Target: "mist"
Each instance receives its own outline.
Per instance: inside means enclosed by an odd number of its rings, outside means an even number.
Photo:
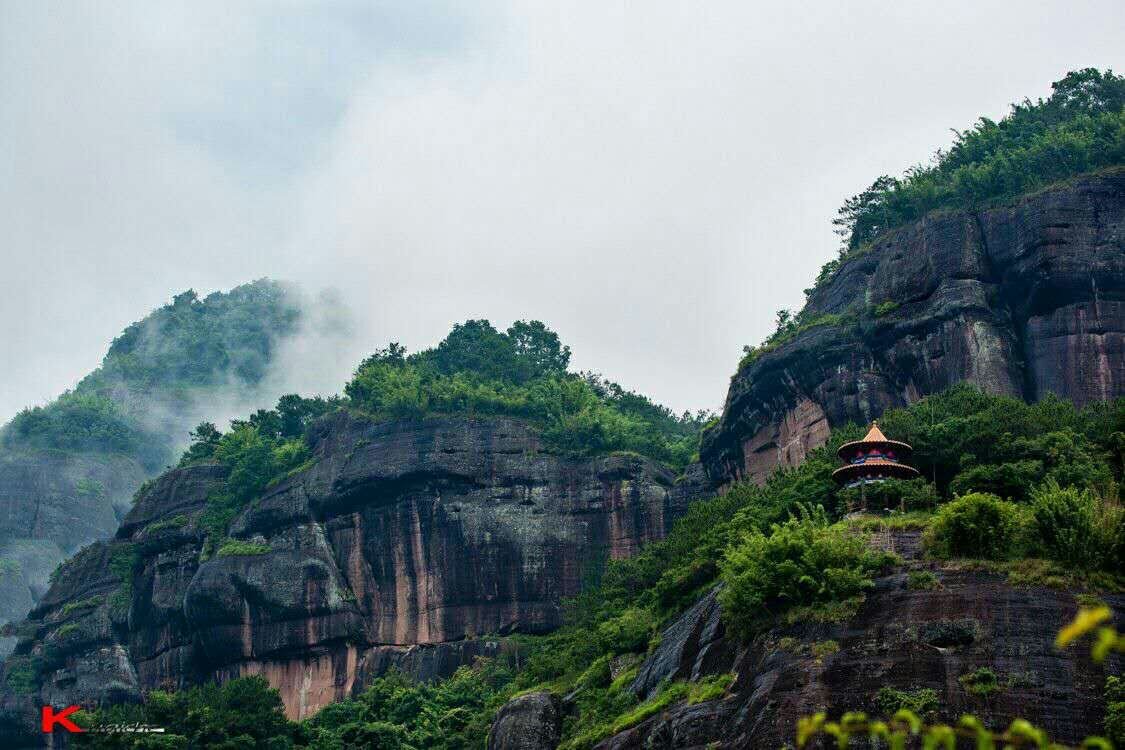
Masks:
[[[208,405],[210,418],[234,413],[285,392],[336,393],[363,355],[394,340],[415,350],[434,345],[456,321],[486,317],[501,329],[517,319],[542,319],[572,347],[574,368],[593,370],[678,410],[720,407],[743,347],[767,335],[777,309],[800,307],[803,290],[839,244],[830,223],[839,204],[883,173],[900,174],[982,115],[999,118],[1012,100],[1048,95],[1050,82],[1080,67],[1125,68],[1120,36],[1125,8],[1117,2],[780,4],[413,2],[6,3],[0,10],[0,205],[4,386],[0,391],[0,422],[26,405],[46,402],[96,366],[113,336],[179,291],[226,289],[262,275],[294,282],[313,300],[302,334],[284,344],[260,393]]]

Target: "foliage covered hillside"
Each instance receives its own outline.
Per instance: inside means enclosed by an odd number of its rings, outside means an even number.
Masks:
[[[210,495],[204,523],[208,530],[207,555],[221,550],[227,529],[236,514],[273,482],[311,461],[309,427],[315,419],[342,408],[378,421],[422,418],[431,415],[503,415],[525,419],[540,427],[545,444],[554,451],[588,455],[630,450],[682,469],[696,450],[700,428],[710,415],[705,413],[674,415],[670,410],[598,376],[568,372],[570,351],[551,330],[538,321],[518,321],[502,333],[485,320],[472,320],[454,326],[450,334],[435,347],[409,355],[396,343],[364,360],[345,389],[345,396],[326,399],[284,395],[273,410],[261,409],[244,420],[234,420],[225,435],[211,423],[200,424],[192,434],[193,441],[180,460],[181,466],[202,462],[219,462],[232,469],[222,489]]]
[[[1089,68],[1071,72],[1053,84],[1050,98],[1013,104],[1009,114],[997,122],[983,117],[967,130],[954,131],[954,144],[947,150],[938,150],[930,164],[912,167],[901,177],[881,176],[866,190],[846,200],[833,223],[843,241],[838,257],[824,264],[812,286],[804,290],[807,298],[830,281],[846,259],[867,252],[879,236],[941,210],[974,210],[1004,202],[1076,176],[1125,166],[1125,76]],[[821,314],[809,308],[778,311],[774,330],[758,346],[745,346],[739,371],[752,364],[759,356],[818,326],[862,327],[896,311],[900,304],[892,300],[866,309]]]
[[[682,468],[697,448],[699,430],[710,415],[703,413],[678,415],[640,395],[593,374],[568,372],[570,349],[560,343],[558,336],[538,321],[518,321],[504,332],[497,331],[487,320],[470,320],[455,327],[437,347],[407,356],[397,344],[366,358],[345,390],[353,406],[378,418],[415,418],[430,414],[462,413],[508,415],[527,419],[542,427],[544,440],[559,449],[588,455],[614,451],[633,451]]]
[[[866,528],[886,523],[924,527],[931,555],[972,557],[1015,582],[1118,590],[1125,565],[1125,519],[1118,498],[1125,438],[1125,401],[1080,410],[1055,398],[1032,406],[962,386],[883,416],[884,431],[915,445],[914,463],[926,478],[905,482],[889,482],[867,496],[872,506],[896,509],[890,520],[839,520],[857,497],[836,487],[831,478],[837,445],[862,435],[858,426],[835,431],[828,445],[813,452],[801,467],[776,472],[763,487],[741,483],[719,497],[696,503],[664,541],[650,545],[634,558],[614,562],[569,607],[569,625],[549,636],[522,637],[531,654],[517,670],[485,661],[435,685],[415,685],[397,674],[378,680],[363,694],[298,725],[280,718],[280,701],[260,680],[236,681],[220,689],[196,689],[175,695],[153,694],[146,706],[115,709],[97,720],[130,718],[168,727],[190,746],[215,747],[253,741],[275,747],[483,748],[491,720],[500,704],[518,692],[539,688],[574,697],[575,709],[564,723],[564,748],[585,748],[679,701],[697,702],[723,695],[731,679],[723,674],[697,683],[667,683],[655,697],[640,703],[626,688],[665,624],[719,582],[727,625],[746,639],[785,622],[845,620],[855,612],[875,577],[896,563],[894,557],[874,550],[862,541]],[[223,723],[233,694],[250,693],[263,720]],[[100,737],[89,740],[98,747],[143,747],[145,740]],[[1125,721],[1113,714],[1109,727]]]
[[[282,284],[264,279],[222,293],[216,292],[201,300],[193,290],[175,296],[172,302],[125,329],[112,343],[100,367],[50,405],[22,410],[0,433],[0,444],[11,450],[52,450],[133,455],[149,472],[164,467],[197,398],[205,396],[208,389],[249,388],[261,381],[279,340],[296,332],[300,312],[288,290]]]
[[[1090,171],[1125,164],[1125,77],[1091,68],[1074,71],[1052,85],[1053,93],[1049,98],[1012,104],[1011,112],[997,123],[985,117],[965,131],[954,131],[954,144],[947,150],[939,150],[930,165],[911,167],[902,178],[881,176],[866,190],[846,201],[834,223],[844,240],[844,254],[861,247],[883,232],[920,218],[932,210],[947,208],[975,208],[992,201],[1015,197],[1056,181]]]

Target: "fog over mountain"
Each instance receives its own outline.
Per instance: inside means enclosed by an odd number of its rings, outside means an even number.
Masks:
[[[802,6],[721,3],[468,3],[390,0],[376,3],[6,3],[0,12],[0,190],[4,386],[0,391],[0,420],[54,397],[96,366],[115,333],[190,286],[204,294],[265,276],[298,282],[309,292],[331,285],[355,322],[350,339],[332,342],[333,358],[301,355],[301,390],[337,390],[361,355],[396,339],[414,350],[435,344],[454,321],[485,316],[501,327],[519,318],[543,319],[573,345],[576,368],[592,368],[677,409],[717,406],[743,346],[764,337],[778,308],[800,306],[803,286],[838,247],[829,222],[845,196],[950,141],[949,127],[962,127],[983,111],[999,118],[1015,98],[1049,93],[1045,83],[1079,67],[1125,68],[1120,39],[1125,10],[1115,2],[1043,2],[1021,7],[963,2],[909,8],[897,3]],[[327,345],[316,335],[301,345]]]

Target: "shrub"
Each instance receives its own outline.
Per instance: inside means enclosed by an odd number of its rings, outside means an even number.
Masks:
[[[967,557],[991,559],[1008,559],[1018,550],[1023,536],[1024,517],[1019,508],[1013,503],[1001,500],[992,494],[974,493],[956,499],[940,509],[925,534],[925,544],[930,551],[942,557]]]
[[[655,623],[650,613],[635,607],[626,610],[620,615],[599,624],[596,634],[598,645],[606,651],[617,654],[644,651],[655,629]]]
[[[229,539],[217,548],[216,557],[239,556],[254,556],[266,554],[271,551],[271,547],[267,544],[262,544],[239,540]]]
[[[189,520],[185,514],[179,514],[174,517],[153,523],[144,528],[147,535],[152,535],[165,530],[184,527],[188,524]]]
[[[903,691],[888,687],[883,687],[876,693],[873,702],[878,713],[883,716],[891,716],[904,709],[922,717],[929,717],[936,713],[940,705],[937,691],[931,688],[925,688],[908,691]]]
[[[857,595],[873,586],[872,576],[887,565],[894,558],[870,549],[864,540],[840,525],[829,526],[822,511],[773,525],[769,534],[754,531],[744,535],[741,540],[730,547],[720,565],[725,586],[719,596],[729,623],[744,636],[752,633],[755,623],[770,611],[797,605],[839,601]]]
[[[981,667],[974,671],[963,675],[958,680],[968,693],[981,697],[987,697],[1004,689],[1000,682],[998,675],[988,667]]]
[[[891,301],[886,301],[875,306],[872,311],[873,317],[880,318],[890,314],[897,310],[900,306],[899,302]]]
[[[1106,707],[1105,726],[1105,734],[1115,747],[1120,748],[1125,747],[1125,679],[1115,676],[1109,676],[1106,680],[1104,695]]]
[[[910,571],[907,577],[907,588],[911,590],[932,590],[938,588],[940,584],[936,575],[929,571]]]
[[[38,690],[41,667],[40,661],[34,657],[23,655],[13,655],[8,657],[5,664],[6,670],[6,681],[9,687],[16,693],[22,695],[28,695],[33,694]]]
[[[1072,487],[1063,488],[1052,478],[1033,491],[1031,507],[1036,540],[1045,555],[1060,562],[1083,569],[1102,568],[1111,572],[1120,572],[1122,529],[1125,523],[1121,509],[1115,502],[1103,500],[1091,490]]]
[[[1094,546],[1096,499],[1091,491],[1072,487],[1062,488],[1052,479],[1032,491],[1032,512],[1037,540],[1048,557],[1083,568],[1088,568],[1100,553]]]
[[[1043,476],[1044,469],[1041,461],[1031,460],[1025,460],[1017,462],[974,466],[958,474],[950,484],[950,491],[957,496],[976,492],[992,494],[1001,497],[1016,500],[1023,500],[1032,486]]]
[[[810,652],[812,656],[819,660],[825,657],[839,652],[840,648],[839,643],[834,640],[827,640],[813,643],[810,647]]]
[[[917,637],[918,641],[926,644],[943,648],[965,646],[974,642],[980,637],[982,629],[981,623],[977,620],[972,618],[963,618],[956,620],[938,620],[925,623],[919,627]]]
[[[81,609],[93,608],[99,606],[106,598],[101,595],[94,595],[85,599],[66,603],[62,608],[60,612],[60,617],[65,618],[72,613]]]

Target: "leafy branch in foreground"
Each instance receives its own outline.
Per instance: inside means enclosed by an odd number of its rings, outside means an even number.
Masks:
[[[925,725],[919,717],[909,710],[901,709],[888,721],[871,721],[862,713],[847,713],[837,722],[829,722],[824,712],[798,720],[797,747],[803,749],[816,735],[823,734],[835,738],[840,749],[846,749],[853,738],[864,738],[885,742],[891,750],[904,750],[910,737],[920,737],[923,750],[955,750],[959,738],[975,739],[977,750],[994,750],[998,747],[1011,748],[1041,748],[1045,750],[1069,750],[1067,746],[1051,743],[1046,733],[1022,719],[1015,719],[1005,732],[996,734],[986,729],[976,717],[969,715],[962,716],[956,727],[942,724]],[[1109,741],[1099,737],[1088,737],[1080,747],[1084,750],[1114,750]]]
[[[923,750],[956,750],[959,737],[974,740],[978,750],[994,750],[998,747],[1009,748],[1040,748],[1046,750],[1071,750],[1068,746],[1052,743],[1046,733],[1023,719],[1015,719],[1004,732],[994,733],[983,726],[980,720],[971,715],[963,715],[956,726],[941,724],[927,725],[912,711],[901,709],[889,721],[871,720],[862,712],[845,713],[838,722],[828,721],[825,711],[799,719],[797,727],[797,747],[802,748],[820,734],[834,738],[840,750],[847,750],[852,739],[866,737],[873,741],[884,741],[891,750],[904,750],[912,737],[921,739]],[[1056,648],[1066,648],[1089,633],[1096,633],[1091,653],[1093,660],[1100,663],[1113,651],[1125,654],[1125,639],[1112,626],[1104,625],[1113,615],[1109,607],[1082,608],[1071,623],[1057,633]],[[1085,739],[1079,747],[1084,750],[1113,750],[1114,744],[1102,737],[1092,736]],[[1113,684],[1117,686],[1117,678],[1109,677]]]

